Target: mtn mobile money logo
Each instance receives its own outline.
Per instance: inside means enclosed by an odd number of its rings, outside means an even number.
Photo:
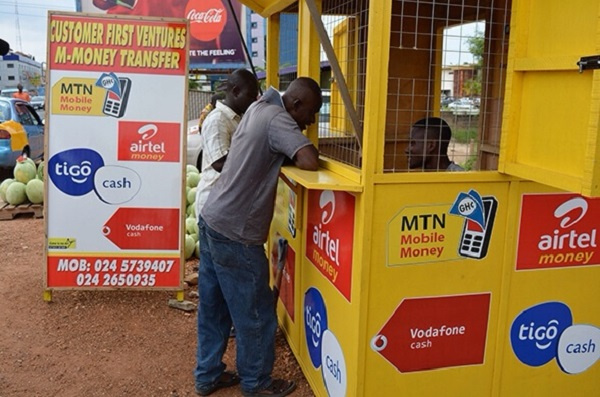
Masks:
[[[484,258],[487,254],[488,249],[498,204],[497,200],[491,196],[482,197],[477,191],[472,189],[467,193],[461,192],[450,209],[449,213],[455,215],[465,218],[463,226],[462,234],[460,239],[458,251],[461,256],[479,259]]]
[[[104,161],[101,155],[97,152],[93,150],[84,148],[76,148],[57,153],[50,158],[48,165],[48,174],[50,179],[59,190],[68,195],[75,196],[82,196],[94,190],[94,176],[97,170],[104,166]]]
[[[534,194],[522,196],[521,214],[517,255],[517,270],[523,270],[592,265],[600,263],[598,259],[600,252],[598,245],[598,219],[600,219],[600,199],[594,198],[587,198],[574,194]]]

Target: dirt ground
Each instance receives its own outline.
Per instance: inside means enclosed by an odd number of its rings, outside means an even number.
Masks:
[[[100,396],[160,396],[179,397],[195,395],[192,371],[195,364],[196,336],[196,315],[168,307],[167,301],[176,296],[172,291],[54,291],[52,303],[42,301],[44,273],[43,251],[44,237],[44,220],[30,217],[18,217],[0,224],[0,397],[59,396],[63,397]],[[274,376],[295,380],[298,386],[292,397],[314,396],[282,334],[278,331]],[[232,338],[224,359],[229,368],[235,368],[235,342]],[[238,386],[217,392],[214,396],[237,396],[242,395]],[[191,273],[198,260],[186,262],[186,273]],[[197,299],[188,296],[193,288],[186,288],[186,299],[197,303]]]

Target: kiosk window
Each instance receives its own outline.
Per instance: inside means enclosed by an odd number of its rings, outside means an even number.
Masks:
[[[508,42],[508,34],[511,0],[480,0],[467,7],[464,1],[433,2],[429,1],[406,1],[394,0],[392,4],[389,71],[384,160],[384,172],[426,171],[497,169]],[[448,161],[461,167],[448,166]],[[448,128],[452,133],[448,142]]]

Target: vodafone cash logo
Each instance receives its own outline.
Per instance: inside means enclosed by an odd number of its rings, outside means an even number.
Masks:
[[[100,154],[93,150],[84,148],[76,148],[57,153],[52,156],[48,163],[48,173],[51,181],[59,190],[68,195],[77,196],[85,195],[94,189],[94,176],[98,169],[104,166],[104,160]]]
[[[214,40],[223,32],[227,19],[227,12],[223,4],[220,0],[190,0],[186,7],[186,15],[190,22],[190,30],[193,37],[201,41],[209,41]]]

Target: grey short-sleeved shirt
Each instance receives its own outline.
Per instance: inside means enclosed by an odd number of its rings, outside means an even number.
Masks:
[[[285,158],[293,158],[300,149],[311,144],[310,140],[303,135],[297,124],[285,109],[279,93],[271,87],[261,99],[250,106],[233,136],[229,154],[221,175],[212,190],[201,212],[202,217],[211,228],[232,240],[249,245],[262,244],[266,241],[273,214],[277,182],[280,170]]]

